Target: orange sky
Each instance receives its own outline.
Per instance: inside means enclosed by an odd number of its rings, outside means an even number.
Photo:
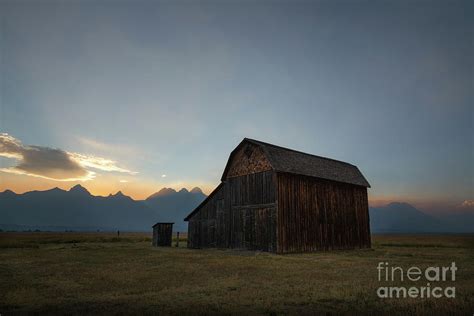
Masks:
[[[170,187],[177,190],[184,188],[190,190],[196,186],[202,189],[205,194],[209,194],[214,188],[212,184],[198,183],[186,183],[182,182],[170,183],[161,183],[158,181],[138,179],[127,179],[127,177],[122,177],[114,175],[101,175],[90,181],[57,181],[27,176],[17,175],[5,173],[0,173],[0,192],[8,189],[18,193],[22,193],[35,190],[47,190],[56,187],[66,190],[68,190],[76,184],[80,184],[86,188],[91,194],[105,196],[121,191],[125,194],[137,200],[144,199],[164,187]],[[119,182],[123,180],[128,182]]]

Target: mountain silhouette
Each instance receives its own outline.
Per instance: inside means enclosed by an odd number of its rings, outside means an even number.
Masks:
[[[88,190],[80,185],[76,185],[68,191],[57,188],[44,191],[32,191],[21,194],[17,194],[9,190],[0,193],[0,229],[12,229],[8,227],[32,226],[37,227],[67,227],[73,230],[77,227],[84,228],[107,230],[150,231],[153,224],[159,221],[170,221],[175,222],[174,231],[187,231],[187,223],[182,219],[197,206],[206,196],[200,191],[195,193],[184,190],[177,192],[172,189],[163,189],[152,195],[145,201],[134,200],[120,191],[105,197],[92,195]]]
[[[372,233],[431,233],[454,232],[474,232],[474,216],[465,215],[460,221],[459,214],[446,212],[442,217],[435,217],[422,212],[411,205],[407,203],[394,202],[382,207],[369,207],[371,229]]]
[[[160,212],[160,221],[173,222],[175,223],[174,229],[181,231],[187,231],[187,223],[182,220],[198,205],[206,198],[206,195],[199,189],[194,188],[193,190],[189,191],[184,188],[177,192],[174,190],[165,188],[160,190],[160,191],[149,196],[144,202],[149,208],[161,211]]]
[[[164,187],[166,188],[163,188],[159,191],[149,196],[146,200],[152,199],[161,196],[165,196],[172,195],[176,193],[177,193],[174,189]]]
[[[89,191],[85,188],[78,184],[79,185],[76,185],[69,190],[69,192],[79,195],[85,195],[89,196],[91,195]]]
[[[203,194],[202,190],[198,187],[195,187],[189,192],[194,193],[199,193]]]

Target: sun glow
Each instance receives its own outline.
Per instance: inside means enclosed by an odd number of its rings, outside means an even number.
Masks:
[[[133,175],[139,173],[124,168],[118,167],[116,161],[95,156],[91,155],[86,155],[77,153],[73,153],[69,152],[70,157],[79,164],[84,167],[88,167],[105,171],[114,172],[128,173]]]
[[[95,177],[96,173],[92,171],[86,171],[86,176],[67,178],[61,178],[57,177],[57,178],[50,177],[43,175],[31,173],[13,167],[11,168],[0,168],[0,172],[4,172],[18,175],[22,175],[49,180],[63,182],[82,181],[80,182],[93,180]]]

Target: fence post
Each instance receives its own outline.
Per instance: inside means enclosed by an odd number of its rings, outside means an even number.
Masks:
[[[176,247],[179,247],[179,232],[177,232]]]

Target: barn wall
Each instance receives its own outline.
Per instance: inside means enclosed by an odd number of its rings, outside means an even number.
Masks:
[[[275,175],[273,171],[266,171],[228,178],[218,191],[189,219],[188,228],[188,247],[195,248],[215,247],[220,248],[237,248],[270,251],[276,251],[276,196]]]
[[[237,177],[232,177],[227,179],[227,196],[230,202],[231,225],[230,244],[230,248],[236,248],[267,251],[276,251],[276,224],[277,220],[276,211],[276,196],[275,173],[272,171],[263,171],[265,172],[253,173]]]
[[[353,185],[345,184],[308,177],[283,173],[277,175],[278,183],[278,253],[297,252],[307,252],[321,250],[363,248],[367,248],[371,246],[368,207],[367,188]]]
[[[224,199],[225,185],[217,189],[217,190],[198,211],[188,220],[188,247],[191,248],[220,247],[224,247],[227,242],[226,237],[226,224],[229,220],[224,220],[225,213],[224,210]]]

